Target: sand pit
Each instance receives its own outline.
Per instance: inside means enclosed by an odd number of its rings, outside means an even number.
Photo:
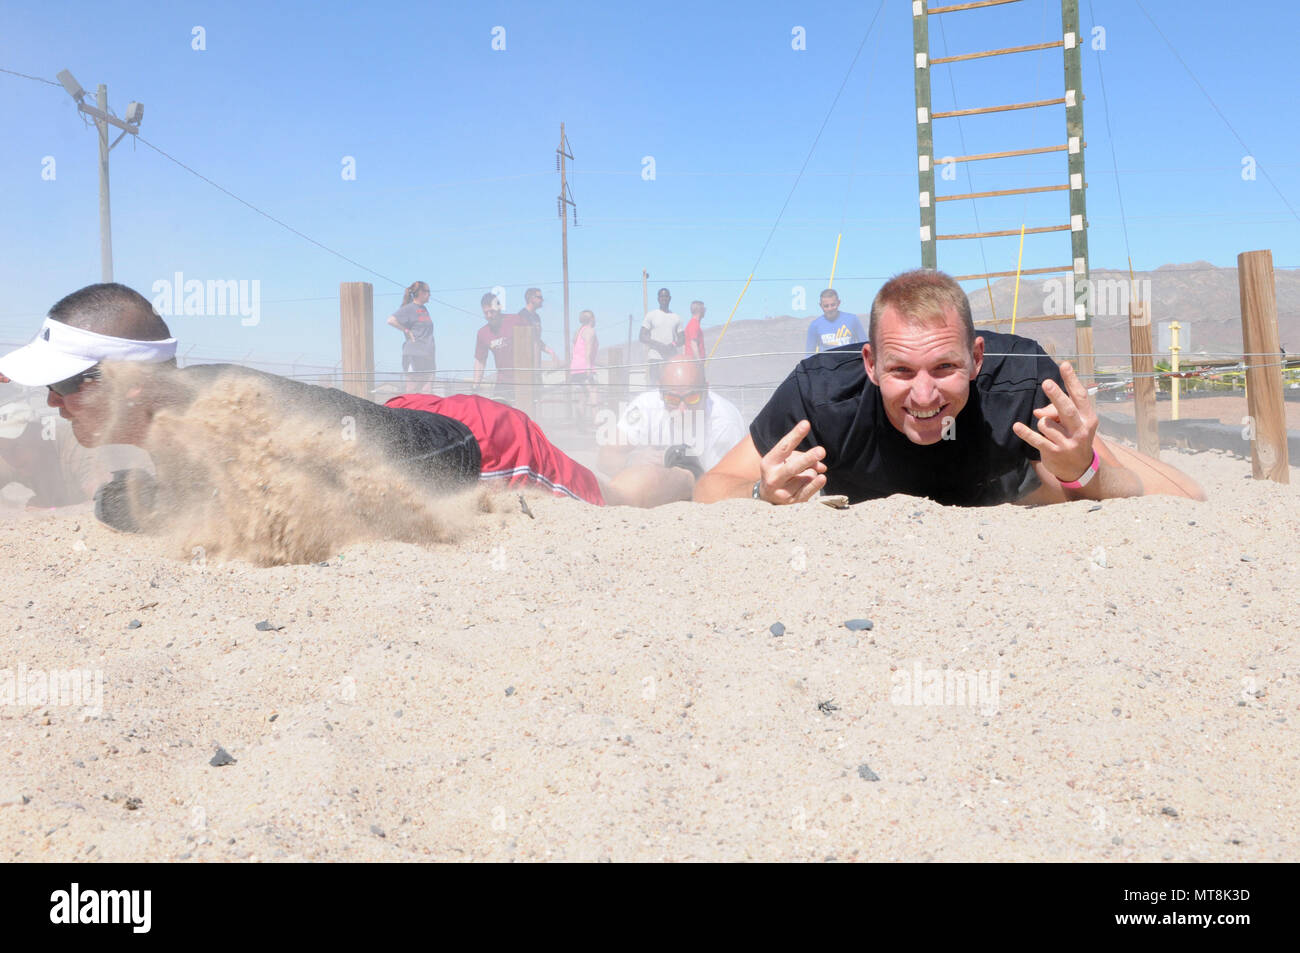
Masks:
[[[95,523],[87,508],[0,521],[7,626],[0,670],[103,672],[103,710],[33,701],[1,705],[0,843],[5,860],[934,860],[1300,860],[1296,593],[1300,591],[1300,472],[1289,487],[1248,480],[1249,464],[1225,456],[1165,454],[1206,486],[1211,503],[1157,498],[1024,509],[956,510],[901,496],[852,508],[673,505],[656,511],[599,510],[566,500],[530,499],[534,520],[514,510],[479,516],[457,543],[359,542],[331,555],[328,566],[177,561],[161,542],[117,534]],[[984,677],[977,698],[943,697],[943,670]],[[869,617],[870,631],[848,631],[844,621]],[[236,763],[209,765],[218,744]]]

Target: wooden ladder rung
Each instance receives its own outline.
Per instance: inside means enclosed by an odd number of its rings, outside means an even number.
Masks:
[[[927,10],[928,15],[937,15],[945,13],[961,11],[1016,2],[1020,0],[975,0],[975,2],[971,2],[935,8]]]
[[[1048,192],[1066,190],[1070,188],[1067,184],[1049,186],[967,193],[947,196],[935,196],[935,202],[941,202],[968,199]]]
[[[936,240],[951,240],[1014,236],[1021,234],[1021,229],[1002,230],[959,234],[936,235]],[[1068,224],[1065,225],[1025,228],[1023,234],[1038,234],[1042,233],[1066,231],[1072,227]]]
[[[1034,51],[1064,46],[1062,39],[1058,41],[990,50],[964,54],[941,57],[930,60],[931,65],[937,65],[993,56],[1030,51]]]
[[[993,113],[1058,105],[1063,105],[1067,102],[1065,97],[1051,99],[994,106],[938,112],[933,112],[931,119],[949,118]]]
[[[966,275],[953,276],[955,281],[961,281],[997,277],[1013,277],[1017,274],[1016,270]],[[1073,266],[1064,266],[1060,267],[1054,267],[1030,269],[1023,269],[1018,274],[1022,275],[1060,273],[1068,273],[1073,271]]]
[[[1040,323],[1070,319],[1074,320],[1074,315],[1037,315],[1029,317],[1016,317],[1016,323]],[[1010,324],[1012,318],[1008,317],[973,321],[974,326]]]
[[[1068,145],[1054,146],[999,152],[950,157],[943,157],[943,161],[961,162],[1021,156],[1063,151],[1068,150]],[[1086,142],[1081,145],[1086,149]]]

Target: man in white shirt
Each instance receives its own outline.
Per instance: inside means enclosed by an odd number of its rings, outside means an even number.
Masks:
[[[598,435],[599,448],[597,468],[613,478],[613,485],[627,489],[625,496],[642,501],[642,505],[653,506],[668,502],[691,499],[696,479],[717,464],[748,432],[741,412],[727,399],[708,390],[703,363],[678,356],[666,362],[659,387],[640,395],[623,409],[614,432]]]
[[[646,347],[649,381],[652,385],[659,383],[663,363],[679,353],[685,338],[681,317],[669,310],[671,296],[667,287],[658,290],[659,308],[646,313],[638,340]]]

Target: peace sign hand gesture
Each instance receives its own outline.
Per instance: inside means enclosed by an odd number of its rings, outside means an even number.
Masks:
[[[759,498],[773,504],[784,504],[804,502],[814,497],[826,484],[825,449],[819,446],[797,453],[794,448],[810,433],[811,426],[806,419],[796,424],[762,459],[760,465]]]

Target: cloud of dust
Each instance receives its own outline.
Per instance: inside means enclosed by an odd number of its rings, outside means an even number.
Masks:
[[[152,511],[138,503],[134,510],[146,531],[166,536],[182,558],[190,559],[197,550],[206,558],[238,558],[263,566],[324,561],[355,541],[386,539],[422,544],[454,541],[474,530],[479,513],[493,510],[488,494],[479,488],[442,496],[347,433],[330,415],[290,410],[260,381],[226,373],[201,388],[188,387],[173,371],[165,381],[154,372],[143,385],[164,391],[144,441],[158,474],[159,484]],[[125,366],[104,375],[108,392],[122,396],[141,383],[135,367]],[[127,407],[125,400],[111,400],[114,407]]]

